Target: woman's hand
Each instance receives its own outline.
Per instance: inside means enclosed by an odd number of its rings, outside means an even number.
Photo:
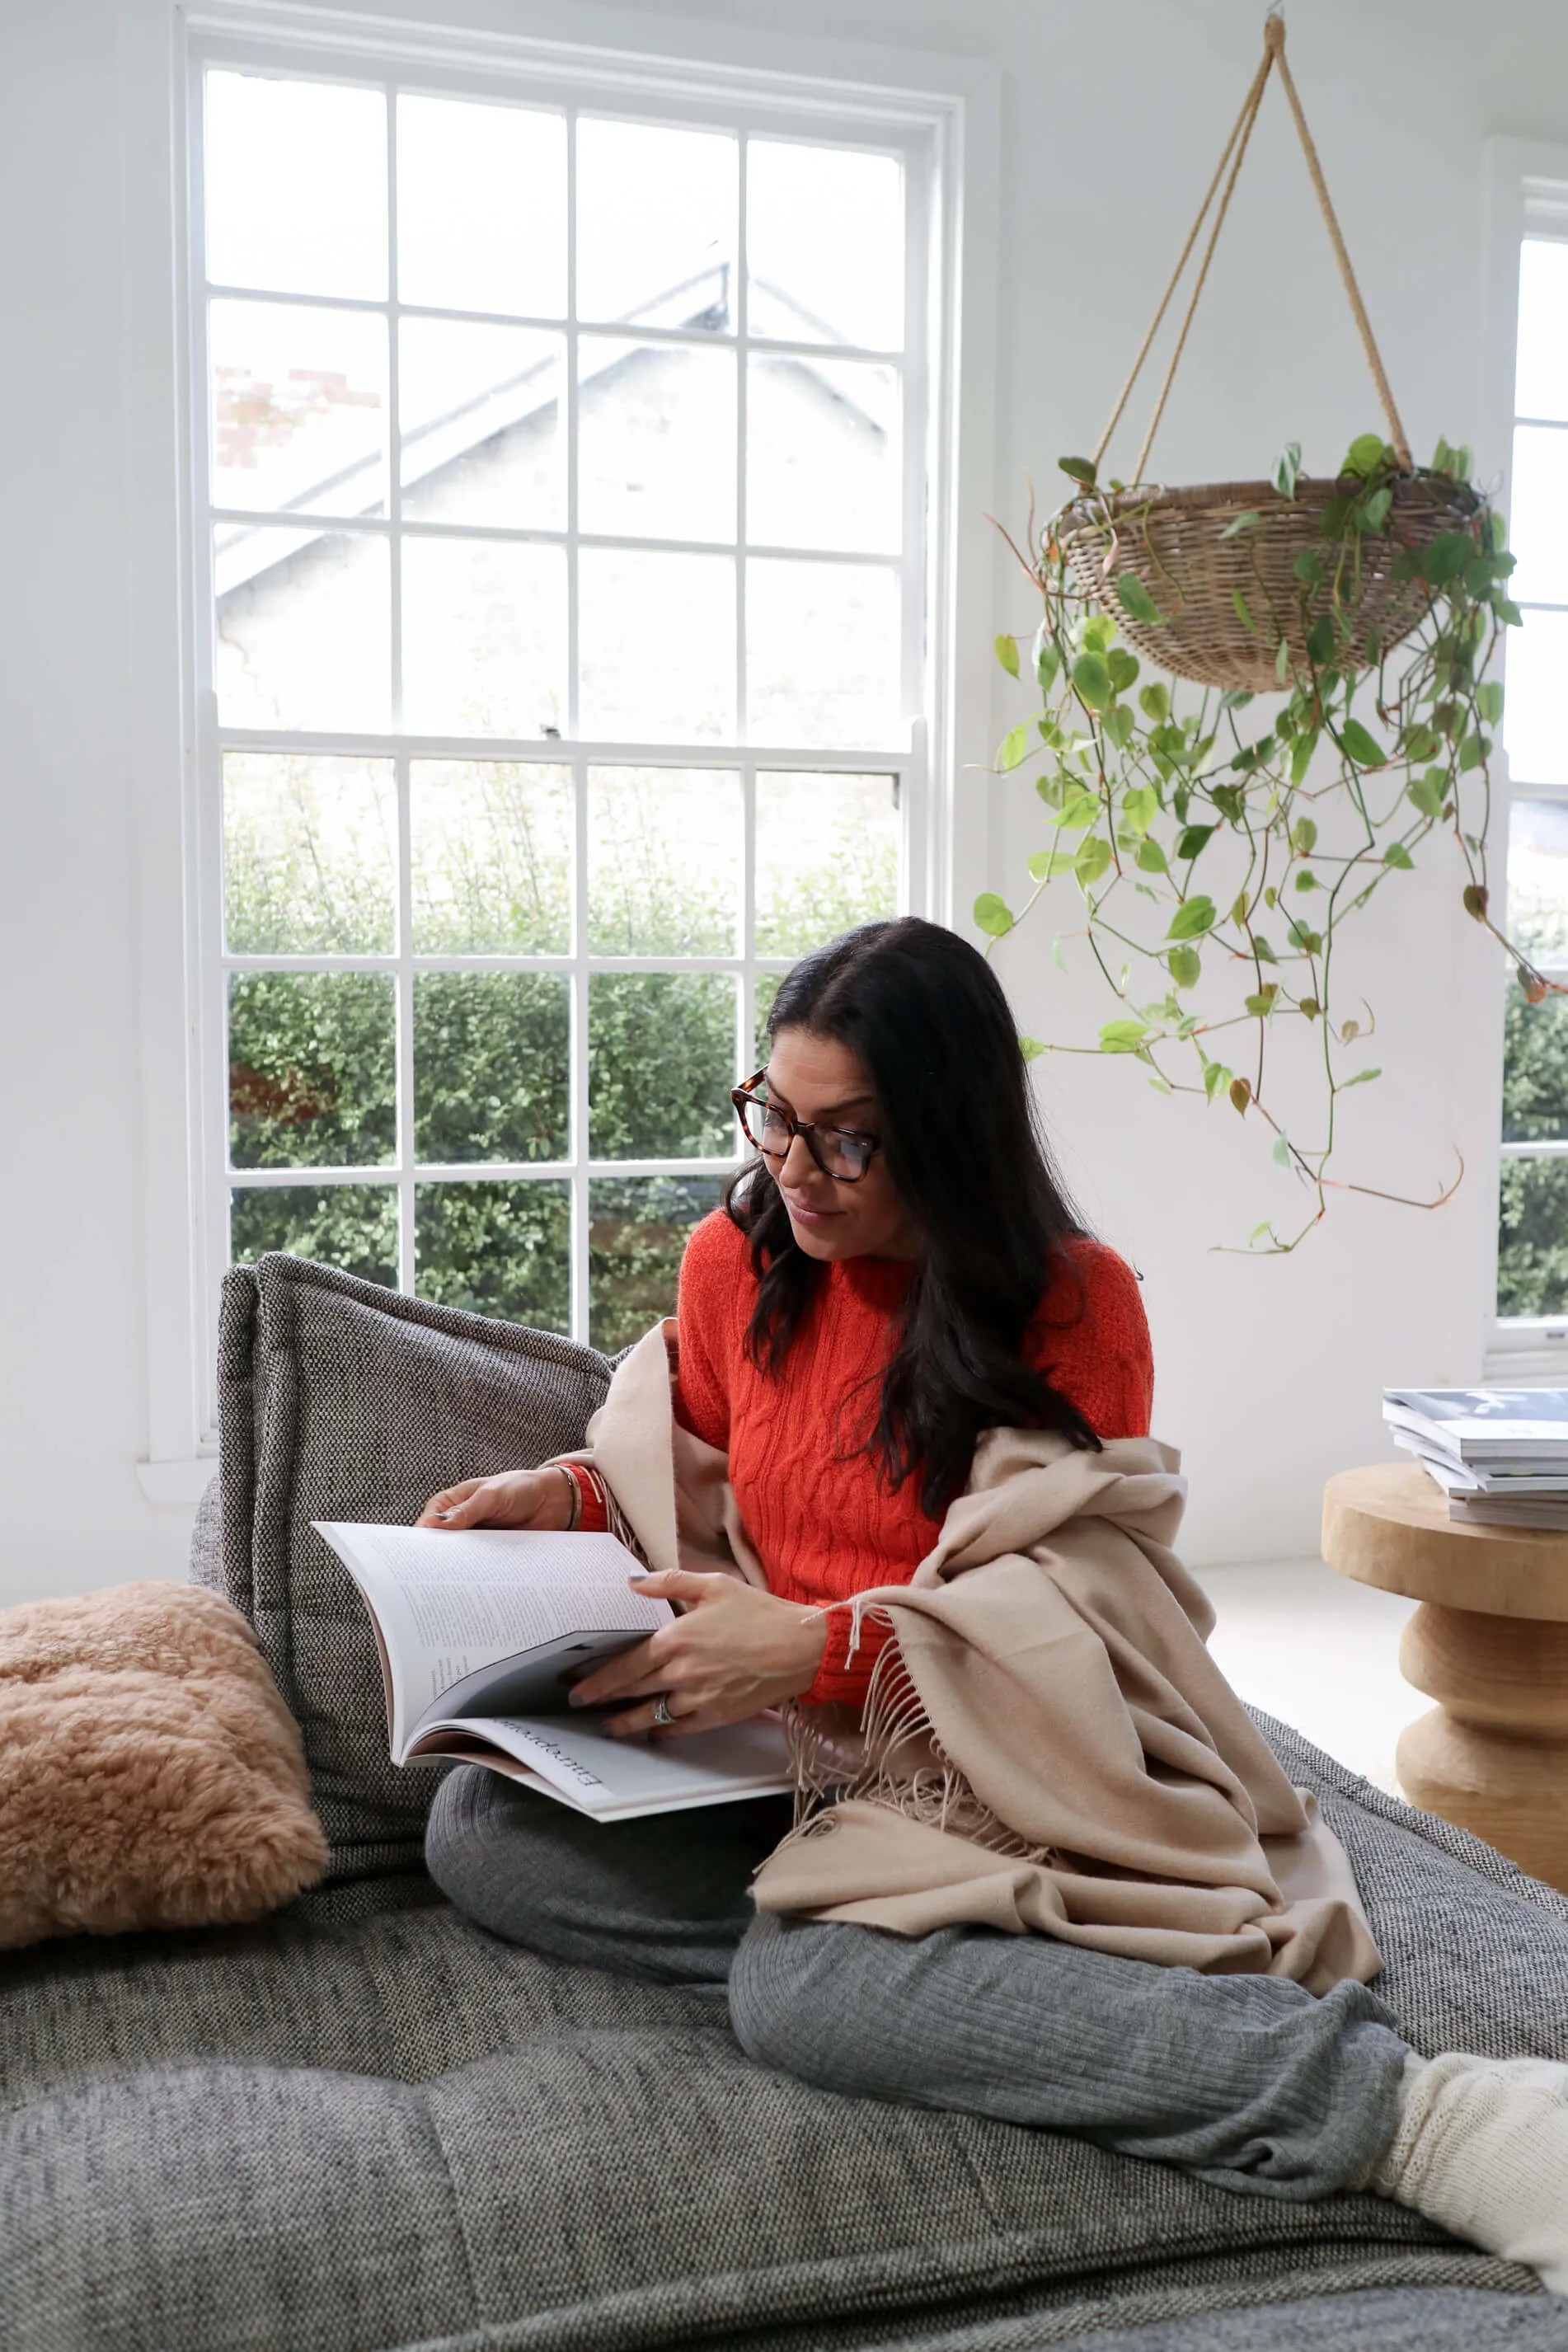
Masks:
[[[548,1465],[537,1470],[517,1470],[458,1483],[430,1496],[416,1526],[454,1528],[492,1528],[564,1531],[570,1523],[571,1503],[567,1477],[559,1468]]]
[[[665,1570],[634,1580],[635,1591],[685,1605],[685,1612],[575,1685],[570,1696],[574,1706],[646,1699],[606,1719],[604,1728],[621,1738],[652,1729],[656,1738],[682,1735],[739,1722],[805,1689],[815,1677],[826,1643],[826,1620],[820,1612],[779,1598],[724,1574]],[[673,1719],[668,1727],[654,1727],[655,1705],[662,1694]]]

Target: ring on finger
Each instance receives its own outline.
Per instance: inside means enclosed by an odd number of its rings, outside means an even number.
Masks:
[[[659,1694],[654,1711],[652,1720],[655,1725],[661,1727],[668,1727],[674,1720],[668,1704],[668,1692]]]

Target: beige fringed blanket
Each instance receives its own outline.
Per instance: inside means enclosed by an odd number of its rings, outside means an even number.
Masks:
[[[792,1732],[805,1812],[754,1880],[758,1907],[919,1935],[958,1921],[1042,1933],[1111,1953],[1205,1970],[1285,1975],[1321,1993],[1342,1978],[1372,1979],[1381,1966],[1345,1855],[1308,1792],[1294,1790],[1205,1647],[1214,1612],[1171,1548],[1185,1495],[1173,1452],[1152,1439],[1121,1439],[1088,1454],[1047,1433],[996,1429],[982,1437],[967,1489],[949,1509],[939,1542],[908,1585],[879,1588],[844,1605],[885,1620],[893,1634],[879,1657],[861,1723],[847,1709],[795,1709]],[[722,1455],[678,1426],[670,1408],[671,1323],[651,1330],[620,1368],[589,1433],[592,1456],[651,1563],[765,1578],[741,1527]]]

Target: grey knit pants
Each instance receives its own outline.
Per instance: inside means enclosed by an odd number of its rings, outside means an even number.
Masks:
[[[914,1939],[859,1927],[758,1916],[749,1895],[750,1876],[790,1824],[789,1801],[773,1798],[600,1825],[477,1764],[447,1775],[432,1807],[425,1851],[431,1874],[455,1904],[487,1929],[552,1957],[726,1996],[733,2032],[751,2056],[831,2091],[977,2114],[1074,2134],[1130,2155],[1171,2163],[1226,2189],[1303,2200],[1349,2186],[1392,2138],[1406,2049],[1385,2006],[1362,1985],[1343,1981],[1320,2000],[1282,1979],[1206,1976],[982,1927],[951,1927]]]

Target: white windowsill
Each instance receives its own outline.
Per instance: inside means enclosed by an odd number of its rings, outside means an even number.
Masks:
[[[1483,1358],[1482,1379],[1486,1384],[1508,1387],[1568,1387],[1568,1326],[1554,1318],[1533,1319],[1512,1326],[1495,1327]]]
[[[218,1467],[216,1454],[184,1460],[153,1462],[141,1460],[135,1465],[138,1482],[146,1499],[157,1507],[189,1507],[198,1503]]]

